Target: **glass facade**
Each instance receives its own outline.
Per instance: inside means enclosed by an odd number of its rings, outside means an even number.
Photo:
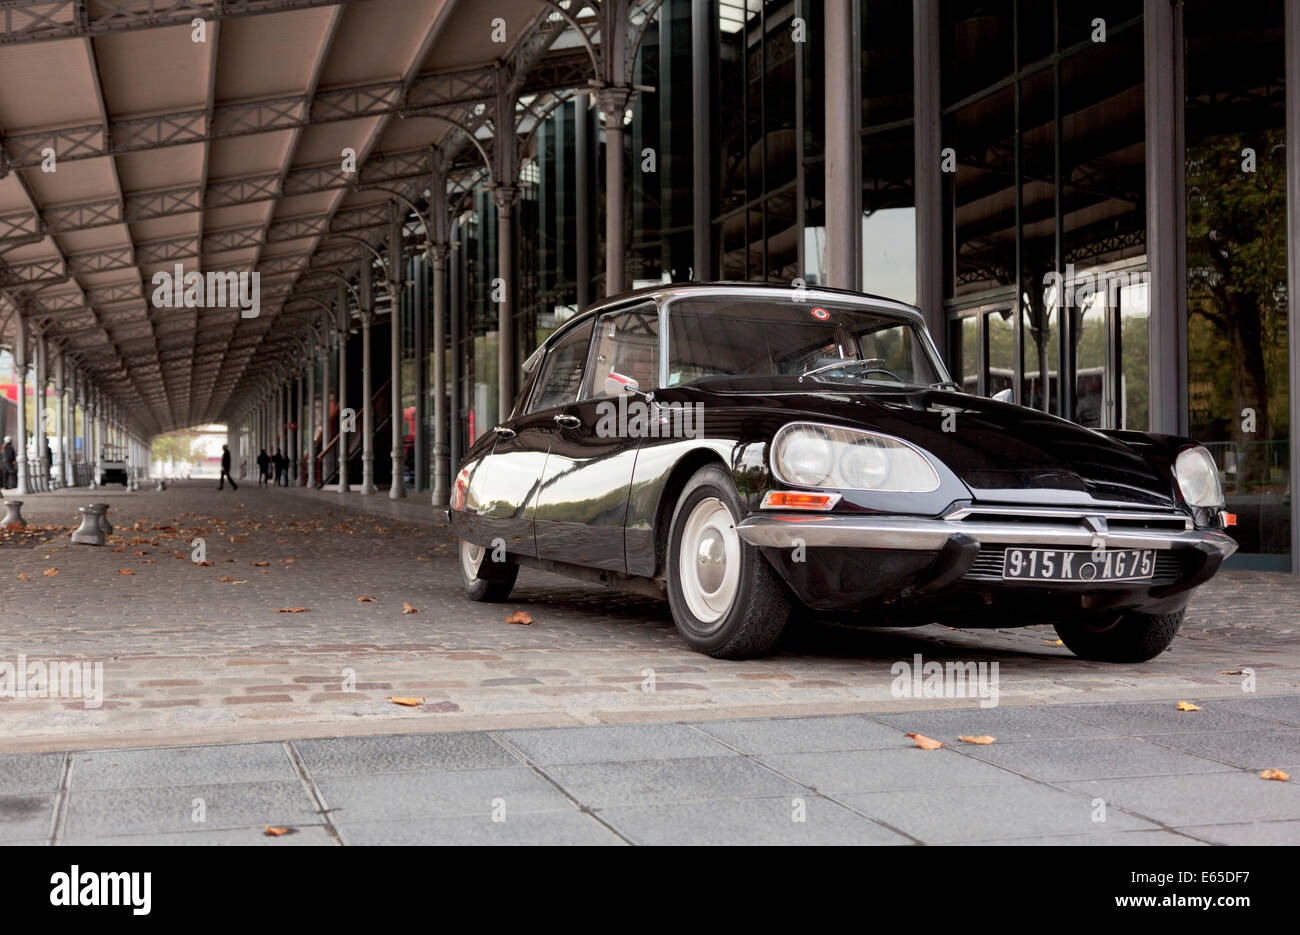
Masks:
[[[1244,7],[1226,23],[1219,5],[1198,0],[1185,3],[1185,64],[1187,311],[1189,418],[1191,433],[1211,449],[1224,479],[1229,509],[1237,515],[1241,560],[1257,568],[1289,568],[1291,524],[1289,480],[1289,363],[1287,354],[1286,99],[1282,0],[1262,0]]]
[[[1178,86],[1183,97],[1184,217],[1186,308],[1154,307],[1148,234],[1149,126],[1165,118],[1152,105],[1142,0],[942,0],[856,0],[849,23],[826,24],[827,4],[808,1],[666,0],[653,11],[634,53],[633,80],[639,86],[624,121],[625,273],[630,286],[693,278],[696,241],[706,243],[714,279],[827,283],[827,28],[853,30],[860,55],[845,66],[857,95],[852,127],[861,155],[853,177],[860,215],[860,263],[848,286],[914,303],[927,276],[942,284],[943,332],[935,336],[955,378],[971,393],[996,395],[1100,429],[1145,430],[1173,424],[1209,445],[1222,473],[1241,548],[1236,565],[1290,568],[1290,381],[1296,364],[1287,354],[1287,214],[1283,2],[1267,0],[1241,7],[1227,26],[1210,0],[1182,3]],[[516,219],[516,329],[520,361],[580,307],[604,294],[604,119],[584,93],[555,106],[527,143]],[[448,377],[453,458],[497,419],[496,211],[484,186],[465,194],[452,228]],[[917,255],[930,205],[917,205],[925,159],[918,151],[922,115],[930,115],[941,139],[933,207],[939,251]],[[1168,360],[1180,361],[1178,414],[1153,407],[1153,381]],[[707,86],[707,160],[698,160],[694,85]],[[937,48],[939,69],[918,79],[915,65],[920,48]],[[1156,340],[1173,315],[1179,343],[1173,355]],[[695,8],[706,10],[705,48],[693,48]],[[425,357],[422,387],[432,385],[431,357]]]

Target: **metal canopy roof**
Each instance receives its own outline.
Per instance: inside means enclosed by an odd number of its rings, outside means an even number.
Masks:
[[[437,166],[453,194],[505,173],[514,174],[538,122],[572,90],[626,83],[623,47],[606,62],[598,43],[603,19],[620,11],[633,50],[658,3],[639,3],[630,15],[619,0],[378,0],[0,0],[0,293],[0,338],[12,345],[16,308],[105,393],[140,435],[229,419],[276,361],[298,353],[306,322],[320,311],[305,295],[328,301],[337,288],[333,272],[353,270],[371,254],[355,237],[380,244],[390,225],[394,193],[423,204]],[[260,317],[242,318],[238,307],[154,308],[152,276],[180,265],[187,271],[259,272]],[[497,124],[511,118],[509,155],[494,150]],[[343,172],[343,149],[356,152],[356,173]]]

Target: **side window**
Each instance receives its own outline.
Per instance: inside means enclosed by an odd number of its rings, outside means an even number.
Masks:
[[[659,318],[657,305],[651,304],[613,311],[601,315],[596,321],[595,334],[582,395],[583,399],[605,396],[605,379],[611,371],[633,378],[642,390],[657,388],[659,373]]]
[[[526,412],[530,413],[563,406],[577,400],[592,333],[592,322],[587,322],[567,334],[549,349],[536,382]]]

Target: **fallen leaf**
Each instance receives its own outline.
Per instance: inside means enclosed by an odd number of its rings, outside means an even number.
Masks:
[[[288,558],[283,560],[286,564],[295,562],[295,558]]]
[[[118,569],[117,573],[120,575],[134,575],[134,571],[127,569]]]
[[[219,579],[222,582],[231,582],[235,580],[233,576],[225,576]]]
[[[126,546],[125,545],[121,545],[116,547],[111,550],[113,552],[121,552],[125,550]]]
[[[422,561],[430,561],[432,560],[428,557],[422,556],[417,556],[417,560]]]
[[[255,567],[264,567],[269,566],[270,563],[265,561],[256,561],[249,564]]]
[[[373,596],[362,595],[357,598],[358,602],[375,602],[376,598]]]
[[[1059,639],[1055,640],[1044,640],[1044,643],[1051,645],[1063,645],[1062,640]]]
[[[923,735],[908,732],[907,737],[913,739],[916,745],[923,750],[935,750],[943,747],[943,743]]]
[[[1180,701],[1177,705],[1177,710],[1182,711],[1198,711],[1202,709],[1193,703],[1184,701]]]
[[[275,611],[278,613],[300,613],[305,612],[309,609],[305,607],[296,607],[292,608],[279,608]]]
[[[996,738],[989,735],[982,735],[980,736],[959,736],[958,739],[963,742],[975,744],[985,745],[994,743]]]
[[[393,697],[391,696],[386,699],[395,704],[405,706],[417,706],[421,704],[426,700],[422,697],[418,698],[410,697]]]
[[[19,580],[30,580],[27,575],[25,571],[17,576]]]
[[[1290,775],[1286,772],[1280,769],[1269,768],[1260,773],[1260,777],[1265,780],[1284,781],[1289,781]]]
[[[1224,675],[1245,675],[1244,670],[1220,670],[1219,674]]]
[[[58,568],[50,568],[43,571],[43,576],[48,577],[52,577],[58,574]]]
[[[527,612],[521,611],[516,611],[506,618],[506,623],[513,624],[529,625],[533,623],[533,620]]]
[[[194,564],[203,567],[210,567],[213,563],[209,561],[202,561]]]
[[[414,614],[419,612],[416,608],[407,602],[403,602],[403,606],[402,615]]]
[[[244,541],[242,537],[232,535],[228,538],[232,543]]]
[[[289,833],[289,829],[282,827],[265,826],[265,836],[281,836]]]

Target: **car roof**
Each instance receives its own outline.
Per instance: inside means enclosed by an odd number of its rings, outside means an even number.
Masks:
[[[725,296],[739,293],[762,294],[772,298],[783,298],[798,294],[805,301],[817,301],[820,296],[827,301],[842,302],[846,300],[864,307],[898,312],[924,326],[924,316],[915,306],[882,296],[823,286],[796,287],[777,283],[742,281],[721,281],[705,282],[685,281],[655,284],[604,298],[564,322],[543,344],[549,344],[559,335],[595,315],[638,299],[650,298],[658,302],[686,296]]]

